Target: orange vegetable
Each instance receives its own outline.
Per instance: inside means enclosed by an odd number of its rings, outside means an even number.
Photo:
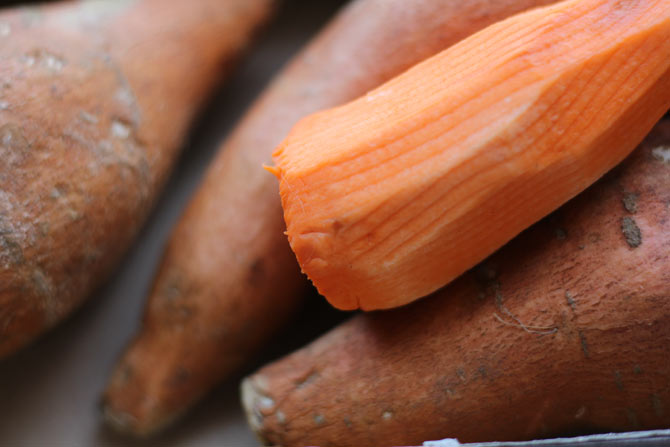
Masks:
[[[383,446],[420,445],[425,440],[455,437],[464,442],[536,439],[574,432],[623,431],[670,427],[670,148],[670,119],[656,127],[644,143],[618,168],[550,216],[533,226],[477,267],[431,297],[393,311],[361,313],[304,348],[261,369],[243,383],[242,396],[251,426],[267,446]]]
[[[173,232],[151,292],[141,330],[123,355],[113,373],[104,396],[104,410],[108,420],[115,428],[138,435],[147,435],[165,426],[257,353],[291,317],[301,303],[306,283],[283,234],[284,226],[276,181],[257,167],[263,163],[270,163],[272,152],[299,119],[310,113],[347,102],[401,73],[413,65],[495,21],[531,7],[549,3],[555,0],[357,0],[350,3],[272,82],[224,143],[198,191]]]
[[[341,309],[378,309],[402,305],[438,289],[496,250],[515,235],[587,187],[626,156],[670,106],[670,2],[663,0],[570,0],[512,17],[484,30],[424,62],[352,103],[308,117],[299,123],[274,153],[289,241],[305,273],[332,304]]]

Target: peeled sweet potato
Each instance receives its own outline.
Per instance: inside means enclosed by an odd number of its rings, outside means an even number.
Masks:
[[[514,16],[491,26],[428,59],[362,97],[343,106],[314,114],[300,121],[274,153],[281,194],[288,239],[302,269],[331,304],[338,308],[371,310],[401,306],[438,290],[495,251],[515,236],[589,186],[628,155],[670,107],[670,2],[663,0],[568,0]]]
[[[419,445],[425,440],[452,437],[461,441],[526,440],[573,432],[617,431],[670,427],[670,121],[663,121],[621,166],[544,220],[529,229],[476,268],[432,296],[397,310],[358,315],[308,346],[258,371],[242,384],[242,397],[251,426],[268,445],[370,446]]]
[[[219,79],[222,71],[247,43],[254,29],[267,16],[272,0],[201,0],[190,2],[175,0],[113,0],[92,2],[80,1],[3,11],[0,18],[0,358],[9,355],[64,318],[105,279],[133,239],[172,166],[191,119]]]
[[[249,359],[287,320],[299,303],[305,282],[283,234],[284,227],[276,179],[258,167],[271,163],[271,153],[296,121],[309,113],[346,102],[373,88],[416,63],[493,22],[530,7],[550,3],[554,0],[356,0],[344,9],[326,29],[286,67],[254,105],[221,149],[199,190],[172,234],[150,296],[141,331],[131,344],[113,373],[104,397],[106,414],[117,428],[137,434],[152,432],[196,401],[217,383]]]

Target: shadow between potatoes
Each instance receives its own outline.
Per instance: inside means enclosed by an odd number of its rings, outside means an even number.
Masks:
[[[306,292],[306,297],[300,310],[293,320],[258,357],[247,369],[248,374],[269,363],[305,346],[340,323],[346,320],[356,313],[340,311],[332,307],[325,298],[319,295],[312,286]]]

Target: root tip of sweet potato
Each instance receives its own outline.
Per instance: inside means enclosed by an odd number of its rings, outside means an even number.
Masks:
[[[105,424],[116,432],[123,434],[137,435],[137,419],[132,415],[126,412],[120,411],[114,408],[107,402],[102,402],[101,407],[102,416]]]
[[[272,445],[265,436],[264,416],[260,410],[262,403],[270,398],[261,390],[253,377],[247,377],[242,382],[240,386],[240,392],[242,405],[246,415],[247,421],[249,426],[262,444],[263,445]]]
[[[105,425],[115,432],[128,437],[141,440],[150,438],[162,432],[169,424],[180,416],[185,409],[165,415],[157,406],[147,407],[145,402],[133,402],[134,406],[127,403],[120,403],[116,399],[121,391],[117,390],[108,390],[100,405],[100,409]]]

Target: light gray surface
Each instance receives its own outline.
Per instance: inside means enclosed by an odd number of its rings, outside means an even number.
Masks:
[[[165,240],[171,228],[198,182],[203,170],[222,140],[249,104],[285,60],[300,48],[342,2],[333,0],[323,1],[288,1],[274,24],[270,26],[204,114],[201,122],[196,125],[185,152],[152,217],[115,276],[84,307],[58,328],[44,336],[34,345],[0,364],[0,447],[65,446],[115,446],[138,445],[183,446],[253,446],[258,444],[247,428],[238,402],[237,379],[225,384],[176,427],[155,441],[135,443],[108,432],[102,427],[98,409],[98,399],[114,361],[137,327],[148,289]]]
[[[651,431],[643,431],[623,433],[612,433],[572,437],[520,442],[497,442],[483,443],[461,444],[455,439],[448,439],[437,441],[428,441],[423,444],[424,447],[634,447],[666,447],[670,445],[670,430],[653,430]]]

